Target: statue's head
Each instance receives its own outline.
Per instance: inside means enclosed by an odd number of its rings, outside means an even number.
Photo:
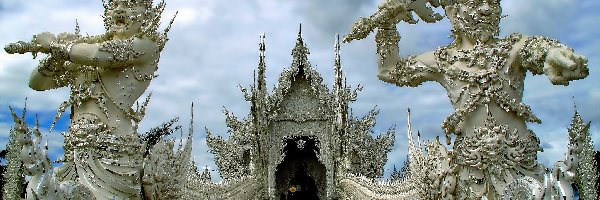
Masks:
[[[137,35],[141,32],[150,16],[152,7],[152,0],[103,0],[103,4],[105,9],[104,16],[104,24],[107,31],[119,37],[125,37],[125,38]]]
[[[443,4],[447,16],[453,25],[453,29],[452,31],[455,38],[461,35],[465,36],[477,43],[484,43],[491,39],[499,34],[499,26],[501,15],[501,11],[500,0],[446,0]]]

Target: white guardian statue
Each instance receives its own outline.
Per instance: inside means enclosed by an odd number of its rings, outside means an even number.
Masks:
[[[429,192],[431,196],[422,198],[467,199],[494,199],[505,198],[514,199],[520,188],[527,187],[529,191],[519,194],[528,194],[533,198],[573,197],[569,181],[573,180],[577,159],[571,159],[579,153],[576,147],[571,148],[570,158],[558,164],[552,173],[537,162],[537,152],[541,150],[539,140],[533,132],[526,127],[527,122],[541,123],[540,119],[533,114],[529,106],[522,102],[525,75],[527,71],[537,74],[546,74],[551,83],[557,85],[568,85],[570,81],[584,78],[589,74],[586,57],[577,54],[571,49],[555,40],[539,36],[528,36],[516,33],[504,38],[498,38],[501,15],[500,0],[385,0],[374,15],[369,18],[362,18],[354,24],[353,30],[345,38],[346,42],[365,38],[371,31],[378,30],[375,39],[377,44],[378,64],[378,79],[403,87],[416,87],[427,81],[439,82],[446,90],[455,112],[448,116],[441,125],[446,135],[446,142],[450,144],[451,135],[454,135],[453,148],[449,158],[450,165],[431,182],[438,183],[437,192]],[[420,55],[404,57],[400,57],[398,44],[400,37],[395,25],[401,21],[416,23],[413,12],[424,21],[431,23],[441,20],[442,16],[433,12],[427,5],[443,8],[452,25],[452,34],[454,41],[450,44]]]
[[[5,50],[9,53],[43,53],[47,55],[32,73],[29,84],[30,88],[40,91],[63,87],[70,87],[70,97],[60,107],[55,121],[70,106],[72,114],[68,132],[63,133],[65,140],[63,166],[53,170],[47,162],[41,166],[30,162],[47,159],[31,139],[27,137],[21,137],[22,149],[21,157],[27,169],[27,175],[33,176],[27,188],[27,199],[79,199],[89,196],[98,199],[142,199],[141,177],[144,147],[137,132],[137,126],[142,119],[149,97],[143,105],[134,110],[133,105],[144,92],[154,77],[160,55],[167,40],[167,33],[170,26],[162,33],[157,32],[161,15],[165,5],[163,1],[154,7],[152,0],[103,0],[105,33],[97,36],[80,36],[78,26],[75,33],[62,33],[57,35],[47,32],[36,34],[31,42],[19,42],[6,45]]]

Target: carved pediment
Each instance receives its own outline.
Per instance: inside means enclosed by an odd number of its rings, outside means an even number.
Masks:
[[[299,75],[295,79],[279,106],[275,111],[276,112],[274,121],[292,121],[296,122],[319,121],[325,121],[333,119],[332,112],[329,106],[323,104],[323,102],[318,99],[319,94],[310,88],[310,81]]]
[[[323,79],[319,73],[311,67],[307,57],[310,53],[299,33],[296,45],[292,51],[293,60],[291,66],[283,71],[280,76],[277,85],[269,99],[267,109],[275,121],[279,121],[286,120],[302,122],[316,120],[320,121],[333,119],[333,109],[335,106],[334,96],[323,83]]]

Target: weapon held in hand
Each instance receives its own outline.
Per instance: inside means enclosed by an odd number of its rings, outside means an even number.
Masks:
[[[11,54],[15,54],[17,53],[19,54],[32,53],[34,60],[37,56],[37,53],[41,52],[44,53],[50,53],[49,49],[43,49],[42,46],[32,41],[31,42],[19,41],[18,42],[10,43],[6,45],[4,49],[7,53]]]
[[[36,40],[35,36],[30,42],[20,41],[12,43],[7,44],[4,49],[8,54],[20,54],[31,53],[34,59],[36,58],[38,53],[44,53],[46,54],[51,53],[51,49],[45,48],[35,42]],[[81,37],[77,30],[76,33],[62,33],[57,36],[58,43],[66,43],[70,42],[77,43],[93,43],[105,41],[112,37],[112,33],[106,33],[101,35]]]
[[[402,21],[412,24],[417,23],[412,14],[413,11],[419,18],[428,23],[433,23],[441,20],[444,17],[438,13],[434,13],[433,9],[426,4],[428,3],[433,7],[439,7],[440,5],[439,0],[385,0],[379,7],[376,13],[367,18],[362,17],[353,24],[353,27],[350,33],[344,36],[343,42],[347,43],[353,40],[360,40],[365,38],[377,28],[396,24]]]

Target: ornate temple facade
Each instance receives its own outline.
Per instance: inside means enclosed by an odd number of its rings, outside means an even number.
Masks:
[[[250,103],[250,114],[241,120],[232,113],[225,111],[229,137],[225,139],[207,130],[207,143],[215,159],[222,181],[215,183],[207,168],[202,173],[191,160],[193,127],[193,114],[190,123],[187,138],[178,142],[164,137],[182,128],[174,125],[175,119],[140,135],[143,152],[143,166],[140,178],[140,199],[388,199],[482,199],[471,196],[469,192],[447,192],[442,186],[461,185],[465,182],[442,178],[457,165],[454,160],[456,153],[442,145],[438,139],[428,142],[414,141],[408,110],[408,171],[398,180],[381,180],[385,163],[394,143],[395,131],[391,129],[385,133],[373,138],[373,129],[378,111],[373,109],[365,117],[354,117],[348,105],[356,100],[361,87],[351,88],[346,81],[341,67],[339,38],[335,45],[333,89],[329,88],[323,83],[323,79],[308,60],[309,51],[299,32],[295,46],[292,50],[292,64],[282,72],[273,91],[269,93],[266,86],[265,37],[260,37],[258,65],[253,84],[249,89],[241,88],[246,101]],[[60,182],[60,177],[52,174],[46,148],[41,146],[42,136],[37,125],[29,128],[23,111],[21,118],[12,111],[15,122],[8,148],[8,166],[4,196],[8,199],[18,199],[25,189],[28,194],[26,199],[89,199],[94,197],[87,187],[71,182]],[[553,168],[544,167],[543,181],[527,176],[511,180],[498,191],[486,190],[487,199],[555,199],[559,197],[573,197],[567,190],[573,182],[577,184],[582,195],[594,196],[595,168],[589,125],[575,112],[569,131],[569,151],[565,159],[557,162]],[[494,154],[494,148],[488,148],[480,159],[502,159]],[[21,185],[23,175],[32,176],[29,185],[25,188]],[[480,141],[491,143],[499,140],[492,133],[489,138]],[[22,150],[33,152],[28,158],[21,155]],[[23,165],[25,159],[30,159],[29,164]],[[31,170],[41,168],[44,173]]]
[[[334,78],[333,89],[328,89],[319,73],[313,68],[307,58],[309,52],[299,32],[296,44],[292,51],[293,64],[282,72],[273,91],[269,93],[266,87],[265,38],[261,36],[259,48],[259,62],[253,84],[249,89],[241,88],[245,98],[250,104],[250,114],[242,120],[225,110],[229,138],[225,139],[207,130],[207,143],[215,158],[219,173],[223,179],[219,184],[212,182],[208,169],[201,173],[192,167],[181,195],[183,199],[392,199],[481,199],[470,192],[454,192],[443,188],[468,183],[443,177],[449,172],[456,168],[456,153],[440,143],[439,138],[426,142],[414,138],[408,109],[408,171],[399,179],[386,180],[376,179],[383,175],[383,167],[393,146],[395,133],[393,129],[374,138],[372,132],[378,110],[373,110],[361,118],[355,118],[349,110],[349,103],[355,101],[360,87],[353,89],[348,86],[343,75],[340,59],[339,38],[335,45]],[[563,197],[568,199],[574,195],[569,192],[570,184],[586,185],[579,190],[587,196],[593,196],[593,187],[589,184],[594,182],[591,139],[589,133],[589,123],[585,123],[576,110],[569,131],[569,152],[565,160],[558,161],[553,168],[540,167],[544,172],[542,181],[528,176],[509,180],[497,190],[490,186],[486,188],[484,195],[492,199],[551,199]],[[503,159],[494,155],[494,148],[478,159]],[[581,167],[575,171],[571,166],[573,155],[582,160],[575,163]],[[481,141],[490,143],[498,140],[492,136]]]
[[[59,108],[60,114],[69,105],[77,105],[71,109],[80,113],[71,116],[71,124],[65,138],[63,166],[55,168],[48,157],[47,145],[42,145],[43,137],[37,122],[32,128],[25,118],[25,109],[20,117],[11,109],[14,125],[11,129],[3,195],[4,199],[90,199],[365,199],[574,199],[572,183],[577,185],[581,199],[598,199],[594,187],[597,177],[589,128],[576,111],[568,131],[569,142],[567,155],[551,168],[536,163],[538,148],[529,148],[540,140],[522,140],[506,125],[525,123],[521,118],[501,121],[493,117],[489,105],[499,104],[496,114],[516,113],[520,116],[533,116],[526,105],[516,104],[516,100],[508,98],[499,81],[517,80],[496,76],[509,56],[497,57],[497,49],[512,49],[512,43],[502,42],[500,46],[483,47],[455,59],[481,59],[476,62],[488,63],[488,54],[496,62],[494,70],[482,69],[476,73],[448,69],[448,74],[469,83],[462,88],[488,87],[469,95],[477,100],[467,99],[465,109],[461,108],[441,127],[452,131],[462,127],[460,120],[485,102],[486,109],[475,116],[473,136],[455,137],[452,151],[437,140],[422,143],[419,137],[415,143],[408,110],[408,170],[400,179],[381,180],[386,162],[395,140],[395,129],[374,137],[373,132],[378,112],[375,108],[362,118],[354,116],[348,105],[356,100],[361,87],[350,88],[342,72],[339,37],[335,43],[333,87],[329,88],[308,60],[309,51],[299,31],[292,53],[292,64],[282,72],[274,89],[269,92],[266,86],[265,37],[260,36],[258,65],[251,88],[241,88],[245,99],[250,105],[250,114],[241,120],[229,111],[225,111],[229,137],[225,138],[207,131],[207,144],[215,159],[222,181],[214,183],[207,168],[201,173],[192,161],[193,109],[187,138],[177,141],[164,137],[182,128],[172,120],[143,134],[137,133],[137,125],[144,116],[149,96],[139,109],[133,110],[131,106],[145,90],[152,78],[173,19],[163,33],[156,32],[160,14],[164,8],[164,2],[152,8],[152,0],[123,1],[104,1],[107,25],[123,24],[122,19],[134,20],[136,16],[146,16],[149,27],[137,28],[139,35],[149,34],[156,37],[155,57],[148,59],[148,74],[142,74],[133,67],[129,70],[115,71],[111,74],[140,85],[126,89],[140,92],[136,98],[113,99],[109,94],[121,81],[101,80],[99,66],[79,69],[85,81],[81,84],[59,74],[51,80],[69,80],[73,95]],[[81,38],[78,29],[69,44],[52,43],[52,62],[41,62],[41,68],[35,71],[48,79],[49,67],[62,67],[69,58],[70,47],[78,43],[100,42],[110,64],[123,64],[144,55],[132,48],[134,39],[100,41],[111,37]],[[416,86],[425,72],[439,72],[409,59],[391,59],[392,71],[385,71],[387,66],[380,66],[380,77],[403,86]],[[392,11],[419,11],[423,17],[433,13],[415,6],[434,1],[413,1],[409,7],[402,2],[389,1],[371,19],[361,18],[355,27],[356,39],[364,38],[383,21],[391,19]],[[375,36],[381,61],[397,53],[398,32],[386,27]],[[538,37],[529,40],[525,46],[533,51],[519,50],[519,54],[533,64],[551,47],[567,48],[551,40]],[[39,53],[38,43],[21,41],[8,45],[5,50],[12,53]],[[146,15],[112,16],[113,10],[132,5],[147,7]],[[101,94],[87,93],[101,81],[117,84],[102,88]],[[587,76],[587,60],[581,57],[581,75]],[[91,111],[78,105],[84,102],[91,103],[100,109]],[[514,88],[512,82],[505,87],[522,95],[522,84]],[[130,131],[116,130],[124,127],[121,118],[131,123]],[[485,9],[489,1],[470,1],[469,5],[481,4]],[[525,165],[536,170],[534,174],[520,169]],[[113,107],[106,107],[104,96],[110,100]],[[443,48],[437,51],[439,55],[449,55]],[[551,74],[551,81],[562,74]],[[522,36],[513,35],[510,42]],[[56,59],[64,59],[58,65]],[[118,123],[112,127],[106,123]],[[26,175],[29,182],[24,186]]]
[[[361,87],[352,89],[347,85],[340,62],[339,41],[335,44],[335,60],[334,65],[335,75],[333,89],[329,89],[323,82],[321,75],[313,68],[308,60],[309,51],[299,32],[296,44],[292,51],[292,64],[282,72],[272,93],[268,92],[266,86],[265,39],[261,35],[259,63],[254,83],[249,90],[242,88],[251,110],[249,116],[241,120],[226,110],[226,123],[229,128],[229,139],[224,139],[208,131],[207,142],[211,152],[215,154],[215,160],[224,184],[215,184],[208,182],[204,184],[188,184],[196,191],[204,190],[204,197],[219,199],[235,199],[239,198],[262,199],[277,199],[294,196],[301,196],[307,199],[329,199],[340,198],[338,180],[349,173],[356,174],[371,178],[382,177],[383,167],[387,160],[387,153],[391,151],[394,140],[394,132],[391,128],[387,133],[372,138],[372,130],[378,110],[373,110],[361,118],[355,118],[349,110],[349,103],[354,102]]]

